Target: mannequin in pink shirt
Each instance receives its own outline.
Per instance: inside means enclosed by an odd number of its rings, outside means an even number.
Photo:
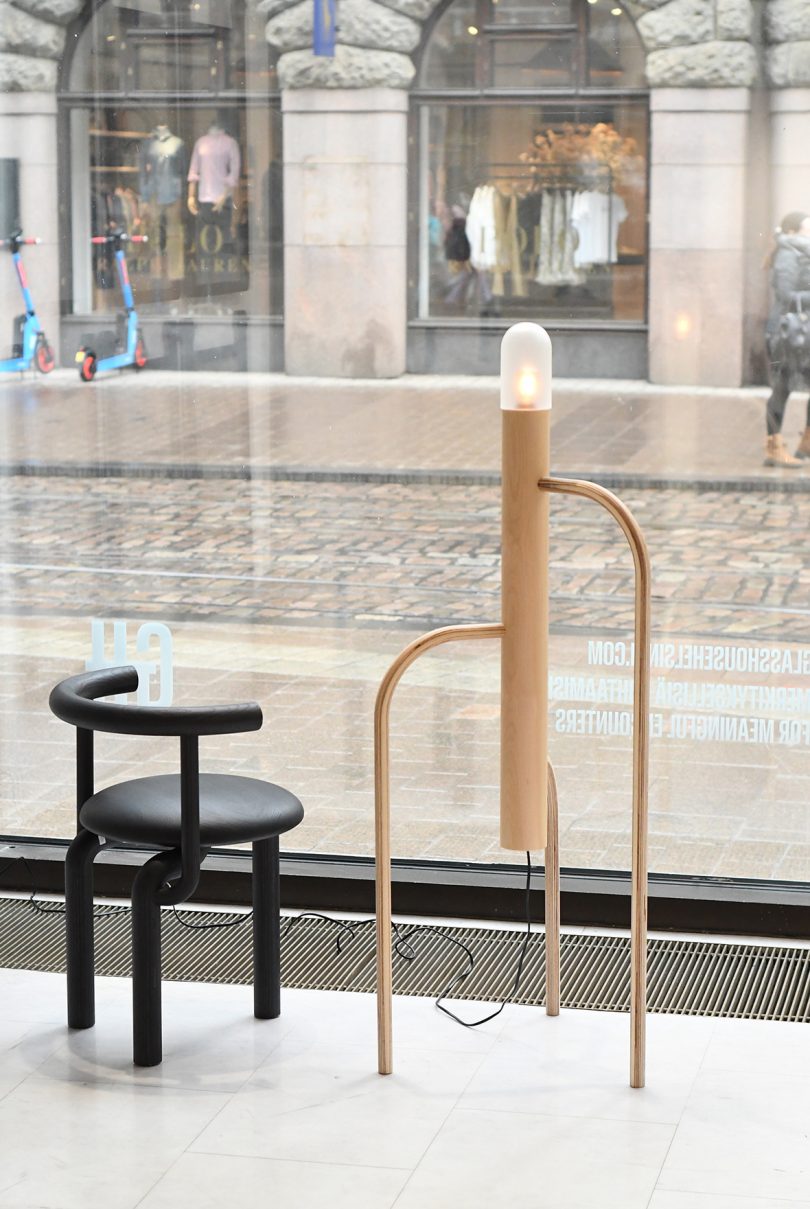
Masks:
[[[240,178],[241,159],[238,144],[234,138],[214,122],[205,134],[198,138],[194,146],[188,173],[188,193],[187,202],[189,211],[196,216],[199,212],[200,205],[211,205],[215,213],[221,212],[232,197]]]

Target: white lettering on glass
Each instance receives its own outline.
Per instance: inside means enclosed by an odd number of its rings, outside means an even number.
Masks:
[[[141,705],[170,706],[173,698],[173,640],[168,626],[160,622],[147,622],[140,625],[135,638],[135,659],[128,654],[127,621],[122,619],[91,619],[91,655],[85,663],[87,671],[133,665],[138,673],[137,703]],[[108,654],[107,634],[109,625],[112,629],[112,645]],[[157,696],[152,696],[153,680],[157,682]],[[115,699],[120,702],[126,702],[126,695],[120,695]]]
[[[797,746],[810,746],[810,646],[745,645],[672,640],[652,643],[649,656],[652,668],[650,729],[653,737],[683,742]],[[556,733],[624,738],[632,734],[633,671],[636,645],[630,640],[596,639],[587,641],[587,668],[550,673],[548,683]]]

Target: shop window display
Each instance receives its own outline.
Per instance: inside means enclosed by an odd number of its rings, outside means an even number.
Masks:
[[[276,83],[260,21],[236,4],[194,3],[167,12],[145,0],[138,6],[108,3],[99,9],[81,35],[70,73],[70,90],[63,94],[68,116],[73,313],[107,312],[117,308],[116,278],[105,248],[91,248],[90,237],[116,227],[148,238],[130,257],[130,275],[139,306],[145,314],[280,313],[282,302],[282,243],[280,119],[277,103],[252,103],[251,93]]]
[[[621,9],[606,11],[604,5],[547,2],[533,8],[514,0],[467,0],[451,6],[436,24],[423,56],[419,102],[420,164],[420,318],[533,317],[547,320],[644,322],[646,308],[648,113],[643,88],[643,58],[635,31]]]

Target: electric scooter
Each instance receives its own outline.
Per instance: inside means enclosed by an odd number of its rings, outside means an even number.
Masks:
[[[105,235],[91,237],[91,243],[95,245],[107,245],[113,248],[116,265],[125,308],[125,312],[118,314],[115,332],[102,331],[92,335],[86,335],[82,346],[74,357],[79,366],[79,373],[82,381],[91,382],[98,371],[121,369],[132,365],[138,371],[147,364],[147,356],[136,310],[123,247],[125,243],[148,243],[148,236],[131,236],[119,229],[114,229]]]
[[[43,374],[51,373],[55,364],[54,352],[45,335],[35,311],[32,297],[24,269],[20,250],[23,245],[41,244],[40,238],[23,238],[21,230],[17,230],[7,238],[0,241],[0,248],[10,248],[25,307],[25,313],[14,318],[12,354],[10,358],[0,360],[0,372],[24,371],[33,364]]]

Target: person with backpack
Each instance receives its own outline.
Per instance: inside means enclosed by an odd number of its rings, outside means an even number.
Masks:
[[[471,247],[466,231],[466,214],[462,207],[456,205],[451,208],[451,221],[446,233],[444,247],[448,273],[448,278],[444,301],[448,304],[463,309],[468,299],[469,293],[474,281],[474,272],[471,262]]]
[[[771,393],[766,406],[766,446],[764,466],[796,468],[810,458],[810,396],[808,400],[805,428],[794,456],[788,452],[781,434],[784,415],[794,376],[799,376],[810,390],[810,346],[804,348],[801,334],[802,294],[807,293],[807,304],[810,308],[810,216],[798,210],[784,216],[775,234],[775,243],[768,259],[773,300],[766,327],[766,346],[771,367]]]

